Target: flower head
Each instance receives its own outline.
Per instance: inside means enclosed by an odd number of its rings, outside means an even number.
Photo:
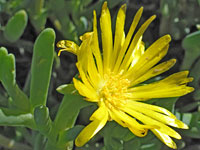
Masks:
[[[85,100],[97,103],[99,107],[90,117],[91,123],[83,129],[74,142],[78,146],[82,146],[87,142],[98,132],[104,127],[107,121],[115,121],[122,126],[129,129],[134,134],[140,137],[145,136],[150,129],[163,143],[172,148],[176,148],[176,145],[171,138],[181,139],[180,135],[169,126],[178,128],[187,129],[188,126],[176,118],[177,117],[164,108],[146,103],[143,102],[154,98],[159,98],[176,97],[184,95],[193,91],[194,89],[186,85],[187,83],[192,81],[193,79],[188,77],[188,71],[184,71],[173,74],[159,81],[148,84],[140,84],[147,80],[160,74],[170,69],[175,64],[176,60],[172,59],[162,63],[157,64],[167,53],[171,38],[168,34],[160,38],[147,48],[146,49],[142,38],[143,34],[149,25],[155,18],[155,16],[150,17],[139,29],[133,36],[135,30],[142,14],[143,8],[139,9],[134,18],[127,35],[125,36],[124,30],[126,5],[122,5],[117,16],[115,29],[114,42],[111,26],[111,19],[108,7],[106,1],[103,5],[100,20],[102,47],[102,53],[99,47],[97,28],[96,12],[94,10],[93,31],[86,33],[79,38],[83,41],[80,46],[70,41],[64,40],[58,42],[57,46],[61,48],[60,52],[65,50],[73,53],[77,55],[77,66],[81,80],[73,79],[74,85],[80,95],[84,96]]]

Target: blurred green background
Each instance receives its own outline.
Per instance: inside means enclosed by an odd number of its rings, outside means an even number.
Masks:
[[[143,5],[144,11],[140,24],[141,24],[153,14],[157,14],[157,19],[153,22],[145,33],[143,38],[146,48],[157,39],[164,34],[170,34],[173,40],[170,45],[169,51],[167,55],[162,61],[172,58],[176,58],[178,63],[169,71],[161,76],[162,77],[181,70],[190,70],[190,76],[194,77],[194,81],[189,85],[195,87],[195,92],[180,98],[168,99],[163,102],[159,102],[155,100],[151,102],[167,108],[177,115],[179,119],[190,125],[190,130],[179,130],[180,134],[183,136],[183,140],[177,141],[178,149],[191,150],[200,150],[200,0],[108,0],[108,6],[111,12],[113,29],[117,13],[121,5],[125,3],[127,4],[126,22],[125,29],[127,32],[136,11]],[[14,53],[16,64],[16,82],[26,95],[30,95],[29,91],[31,82],[30,77],[33,49],[35,41],[39,34],[46,28],[50,28],[54,29],[56,35],[56,39],[55,43],[64,39],[71,40],[80,45],[79,36],[86,32],[92,30],[92,12],[95,8],[99,19],[102,4],[105,0],[0,0],[0,47],[6,47],[9,53]],[[102,149],[109,150],[135,150],[139,149],[144,150],[169,149],[165,146],[151,134],[143,138],[134,137],[126,130],[112,122],[110,122],[100,133],[81,149],[98,150]],[[59,58],[57,54],[58,49],[55,47],[53,68],[49,88],[47,105],[50,111],[50,117],[54,120],[57,111],[63,97],[63,95],[57,92],[56,88],[63,84],[71,83],[73,77],[78,73],[75,65],[76,57],[72,54],[64,52]],[[35,145],[43,140],[45,143],[45,138],[37,135],[37,131],[33,131],[29,129],[20,127],[3,126],[1,123],[1,113],[0,115],[0,149],[5,150],[11,147],[15,150],[37,150]],[[87,125],[89,121],[89,117],[96,107],[95,104],[82,109],[77,121],[75,125]],[[1,83],[0,88],[0,107],[6,107],[8,104],[8,95]],[[72,132],[82,129],[82,126],[76,126],[77,130],[72,130],[70,133],[76,135]],[[48,43],[44,43],[43,47],[48,47]]]

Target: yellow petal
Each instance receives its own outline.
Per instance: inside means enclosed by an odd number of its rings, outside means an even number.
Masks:
[[[127,104],[132,105],[136,107],[143,108],[143,109],[147,109],[161,113],[166,115],[172,118],[176,118],[176,116],[166,109],[161,107],[145,103],[141,102],[134,101],[130,100],[129,101],[128,99]]]
[[[96,60],[98,70],[101,76],[103,76],[103,65],[102,61],[101,52],[99,48],[98,36],[97,27],[96,11],[93,11],[93,38],[91,44],[92,51]]]
[[[133,94],[132,92],[129,96],[128,94],[128,98],[130,98],[134,100],[145,100],[155,98],[162,98],[173,97],[177,97],[185,95],[193,91],[194,89],[194,88],[183,85],[175,87],[174,85],[172,86],[165,84],[167,85],[159,85],[159,82],[156,87],[151,86],[151,84],[143,86],[145,88],[142,88],[146,90],[142,91],[139,91],[135,92],[135,90],[132,90]],[[143,89],[141,88],[139,89],[141,90]],[[139,87],[137,88],[138,90],[139,88]]]
[[[148,125],[144,125],[140,124],[134,119],[128,115],[123,112],[119,110],[112,109],[110,112],[111,118],[117,122],[124,127],[128,127],[129,128],[131,132],[140,137],[141,137],[145,136],[149,128],[150,129],[158,127],[156,126]]]
[[[88,61],[88,65],[86,75],[88,72],[88,77],[91,82],[91,83],[96,90],[100,89],[99,88],[99,85],[102,78],[101,79],[102,75],[101,77],[97,69],[97,68],[92,52],[91,48],[89,45],[87,53],[88,57],[88,58],[89,59],[84,61]]]
[[[112,57],[112,65],[111,67],[113,68],[115,64],[117,57],[124,43],[123,44],[125,36],[124,31],[125,18],[126,8],[126,4],[124,4],[124,6],[123,4],[119,10],[116,21],[115,31],[115,35],[114,46]]]
[[[144,32],[145,32],[147,28],[150,24],[156,17],[154,14],[152,17],[151,17],[146,21],[145,22],[139,29],[135,35],[129,47],[125,56],[125,58],[124,58],[119,70],[127,70],[127,69],[129,66],[132,60],[132,57],[131,56],[133,52],[136,48],[137,44],[139,40],[142,36]]]
[[[128,70],[130,70],[137,62],[144,53],[145,48],[144,44],[145,43],[139,40],[138,43],[138,45],[137,45],[135,50],[133,52],[131,57],[133,58],[129,60],[131,60],[131,64]],[[142,41],[142,36],[141,39]]]
[[[162,80],[149,84],[132,88],[128,89],[129,94],[126,96],[134,100],[144,100],[154,98],[161,98],[172,97],[176,97],[184,95],[189,93],[193,91],[194,89],[194,88],[186,86],[186,83],[190,82],[194,79],[192,78],[187,78],[188,73],[187,71],[183,71],[183,72],[176,73]]]
[[[101,103],[101,104],[97,110],[91,115],[90,120],[101,120],[105,117],[103,116],[108,116],[108,112],[106,107],[104,103]]]
[[[168,135],[177,139],[181,139],[181,136],[175,131],[173,129],[162,123],[147,116],[132,109],[127,107],[125,107],[121,108],[121,109],[135,118],[143,123],[147,125],[153,126],[157,126],[159,127],[159,131],[160,131]]]
[[[102,108],[101,107],[96,111],[95,112],[95,116],[99,116],[97,118],[99,119],[96,119],[90,123],[90,124],[85,127],[77,137],[75,141],[75,145],[79,147],[83,146],[86,143],[96,134],[104,127],[108,119],[108,114],[106,110],[104,108],[103,110],[105,111],[99,110],[101,111],[97,111]],[[103,111],[103,115],[102,115],[98,113],[102,113]]]
[[[147,80],[160,74],[167,71],[168,70],[172,67],[173,67],[176,62],[176,59],[171,59],[171,60],[164,62],[154,67],[149,70],[143,75],[137,79],[130,83],[132,84],[129,86],[133,86]]]
[[[117,72],[121,63],[121,62],[128,47],[131,39],[136,27],[137,27],[138,24],[141,17],[143,11],[143,7],[141,7],[137,12],[133,20],[130,28],[125,40],[121,50],[120,51],[118,55],[117,61],[116,61],[114,69],[114,72]]]
[[[76,55],[77,51],[78,51],[79,47],[78,45],[71,41],[66,40],[62,40],[60,41],[55,45],[59,48],[63,48],[60,50],[59,50],[58,55],[59,57],[62,51],[67,51],[72,53]]]
[[[152,129],[152,132],[165,144],[169,147],[173,149],[177,149],[176,143],[167,135],[161,132],[157,129]]]
[[[175,117],[174,116],[170,117],[170,116],[159,113],[155,111],[153,111],[150,109],[151,105],[149,105],[149,108],[139,107],[138,108],[135,104],[134,106],[134,103],[126,103],[128,104],[124,107],[127,107],[141,113],[158,121],[171,126],[179,128],[188,129],[188,126],[186,125]]]
[[[104,70],[107,71],[109,70],[110,66],[111,59],[109,59],[113,56],[111,56],[113,49],[113,40],[112,36],[111,19],[109,9],[107,7],[107,2],[104,2],[103,7],[102,5],[102,10],[100,20],[101,34],[102,40],[103,56],[103,62]]]
[[[88,52],[90,48],[91,50],[90,45],[92,38],[92,34],[93,34],[91,31],[90,33],[86,33],[82,36],[85,38],[82,38],[83,40],[79,48],[79,51],[77,51],[77,62],[80,63],[81,66],[84,72],[87,72],[88,66]]]
[[[90,89],[94,89],[94,87],[93,87],[89,77],[88,76],[86,70],[84,73],[81,63],[77,62],[76,65],[78,69],[80,76],[80,77],[82,81],[85,85],[86,87]]]
[[[153,66],[159,62],[166,54],[168,50],[169,44],[168,44],[172,38],[168,35],[162,37],[152,44],[144,53],[133,67],[124,76],[132,81],[136,80],[137,78],[141,76],[145,73]]]
[[[90,89],[86,86],[80,81],[74,78],[73,79],[74,85],[77,90],[78,90],[79,94],[86,97],[87,99],[86,100],[93,102],[98,102],[98,98],[97,94],[94,90]]]

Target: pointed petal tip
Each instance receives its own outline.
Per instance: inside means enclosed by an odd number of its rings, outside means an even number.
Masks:
[[[168,34],[164,35],[164,37],[165,37],[167,41],[171,41],[171,36]]]
[[[193,92],[195,90],[192,86],[191,88],[190,86],[189,91],[188,93]]]
[[[125,4],[124,3],[121,7],[121,9],[125,12],[127,8],[127,5]]]
[[[182,128],[183,129],[189,129],[188,124],[187,126],[184,122]]]
[[[96,10],[93,10],[93,15],[96,16]]]
[[[142,12],[143,12],[144,8],[143,6],[139,8],[141,9],[138,10],[139,13],[139,11]]]
[[[171,59],[171,61],[175,64],[176,63],[176,59]]]
[[[75,144],[77,147],[83,147],[81,146],[85,145],[80,142],[79,141],[76,137]]]
[[[103,4],[102,9],[102,11],[107,9],[107,2],[106,0]]]
[[[166,145],[173,149],[177,149],[177,146],[174,141],[171,143],[167,143]]]

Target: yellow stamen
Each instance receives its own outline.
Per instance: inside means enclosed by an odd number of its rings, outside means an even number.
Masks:
[[[114,106],[116,110],[119,106],[124,106],[126,104],[127,94],[127,89],[130,83],[130,81],[124,78],[122,78],[120,74],[116,75],[112,73],[109,73],[104,76],[105,81],[104,85],[101,89],[99,93],[101,101],[102,101],[106,104],[107,108],[112,109]]]

